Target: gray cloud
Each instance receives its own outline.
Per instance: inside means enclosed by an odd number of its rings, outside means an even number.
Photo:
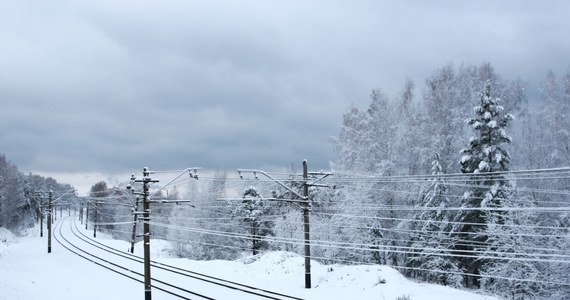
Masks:
[[[123,173],[148,165],[157,168],[178,168],[194,165],[215,168],[286,166],[306,158],[316,168],[324,169],[335,154],[327,140],[338,133],[343,111],[351,104],[366,105],[371,88],[378,87],[395,96],[407,76],[415,80],[420,95],[424,80],[435,69],[449,62],[478,64],[488,60],[507,80],[519,76],[536,86],[549,68],[561,73],[570,65],[570,42],[566,36],[570,29],[566,14],[570,9],[568,1],[533,2],[529,1],[408,1],[388,4],[377,1],[180,1],[60,1],[41,3],[26,1],[0,1],[0,100],[0,151],[23,169],[48,172],[80,172]]]

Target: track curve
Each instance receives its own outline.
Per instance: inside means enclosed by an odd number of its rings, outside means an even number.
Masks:
[[[152,273],[152,287],[175,297],[183,299],[262,299],[285,300],[302,300],[302,298],[292,296],[267,290],[188,270],[151,260]],[[72,216],[57,222],[54,238],[65,248],[75,254],[91,262],[143,284],[143,276],[142,272],[143,258],[139,256],[124,252],[95,240],[85,235],[78,227]],[[69,229],[62,229],[65,223],[69,223]],[[192,291],[180,286],[193,286]]]

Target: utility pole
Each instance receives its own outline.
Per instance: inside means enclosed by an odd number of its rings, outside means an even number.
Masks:
[[[134,249],[136,234],[136,226],[138,215],[136,212],[138,212],[139,197],[136,197],[135,206],[133,212],[134,218],[132,230],[131,241],[131,245],[130,252],[133,253],[134,253]]]
[[[143,172],[143,201],[144,223],[143,227],[144,237],[144,271],[145,277],[145,300],[151,300],[151,280],[150,255],[150,228],[149,221],[150,223],[149,187],[149,183],[154,182],[158,182],[158,180],[152,180],[149,176],[148,169],[144,167]]]
[[[99,214],[98,212],[99,208],[99,204],[104,204],[105,202],[101,200],[97,200],[97,198],[95,198],[94,200],[93,198],[94,206],[94,215],[93,228],[94,232],[93,233],[93,237],[96,238],[97,226],[98,228],[99,222]]]
[[[137,215],[142,214],[143,217],[138,219],[143,222],[144,264],[144,278],[145,300],[151,300],[151,277],[150,254],[150,212],[151,214],[150,206],[150,202],[157,203],[168,203],[191,202],[186,200],[175,200],[171,201],[167,200],[162,200],[152,201],[150,198],[150,184],[160,182],[157,180],[150,178],[151,173],[146,166],[143,170],[143,176],[140,180],[135,178],[133,173],[131,177],[131,182],[136,183],[143,183],[143,189],[140,195],[142,195],[143,207],[143,211],[141,212],[134,210],[135,220]],[[191,178],[198,179],[197,170],[202,168],[193,167],[195,168],[188,168],[182,171],[182,172],[152,194],[153,195],[158,193],[185,173],[188,172]],[[134,252],[134,244],[131,247],[131,252]],[[127,189],[132,189],[132,185],[128,185]],[[138,206],[139,198],[137,198],[137,208]],[[135,229],[137,227],[133,227],[133,234]],[[190,171],[194,169],[194,174]],[[134,238],[133,238],[131,243],[134,243]]]
[[[88,223],[89,209],[89,201],[87,198],[86,205],[86,211],[85,224],[85,228],[87,231],[88,227]]]
[[[40,227],[40,237],[43,237],[43,200],[43,196],[40,195],[39,209]]]
[[[150,248],[150,228],[149,224],[150,220],[150,209],[149,200],[150,192],[149,194],[150,183],[155,183],[159,181],[150,178],[150,173],[146,166],[143,170],[143,179],[136,179],[132,178],[134,182],[139,182],[143,183],[143,190],[142,194],[143,198],[143,218],[140,219],[143,221],[144,255],[144,276],[145,296],[145,300],[152,300],[151,291],[151,283]]]
[[[97,205],[98,205],[96,200],[95,202],[94,215],[93,228],[94,232],[93,233],[93,237],[96,238],[97,222],[98,222],[97,217],[98,209]]]
[[[97,216],[98,218],[98,203],[100,203],[96,200],[94,200],[95,204],[94,215],[93,230],[94,228],[93,237],[96,238],[96,234],[98,221]]]
[[[310,243],[309,210],[308,177],[308,171],[307,160],[303,160],[303,180],[304,178],[303,187],[303,194],[304,198],[303,207],[304,231],[305,272],[305,288],[311,288],[311,283],[310,250]]]
[[[50,189],[48,196],[48,216],[47,220],[48,236],[48,253],[51,253],[51,247],[52,227],[52,197],[53,193]]]
[[[79,209],[79,218],[80,224],[83,224],[83,205],[81,202]]]

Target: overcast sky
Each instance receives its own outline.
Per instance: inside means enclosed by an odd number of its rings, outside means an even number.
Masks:
[[[491,63],[506,80],[520,77],[529,81],[529,88],[535,89],[549,69],[560,75],[570,67],[570,1],[365,1],[269,1],[210,1],[164,0],[158,1],[74,0],[64,1],[0,0],[0,151],[23,171],[45,174],[88,174],[126,174],[146,166],[157,169],[181,169],[192,166],[232,170],[236,168],[278,168],[308,159],[311,169],[326,169],[335,156],[328,139],[338,134],[344,111],[352,104],[362,107],[368,104],[371,89],[380,88],[390,95],[396,95],[407,76],[416,81],[416,94],[421,94],[425,79],[436,69],[447,63]]]

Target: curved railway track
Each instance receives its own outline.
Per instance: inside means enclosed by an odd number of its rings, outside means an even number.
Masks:
[[[182,299],[263,299],[286,300],[302,300],[302,298],[292,296],[267,290],[192,271],[151,260],[152,273],[152,288]],[[66,249],[75,254],[106,269],[141,283],[142,290],[143,277],[142,270],[143,258],[135,255],[118,250],[86,236],[77,226],[76,222],[67,217],[68,221],[60,220],[55,226],[54,239]],[[64,234],[63,227],[65,223],[69,223],[69,231]],[[192,290],[184,287],[192,286]]]

